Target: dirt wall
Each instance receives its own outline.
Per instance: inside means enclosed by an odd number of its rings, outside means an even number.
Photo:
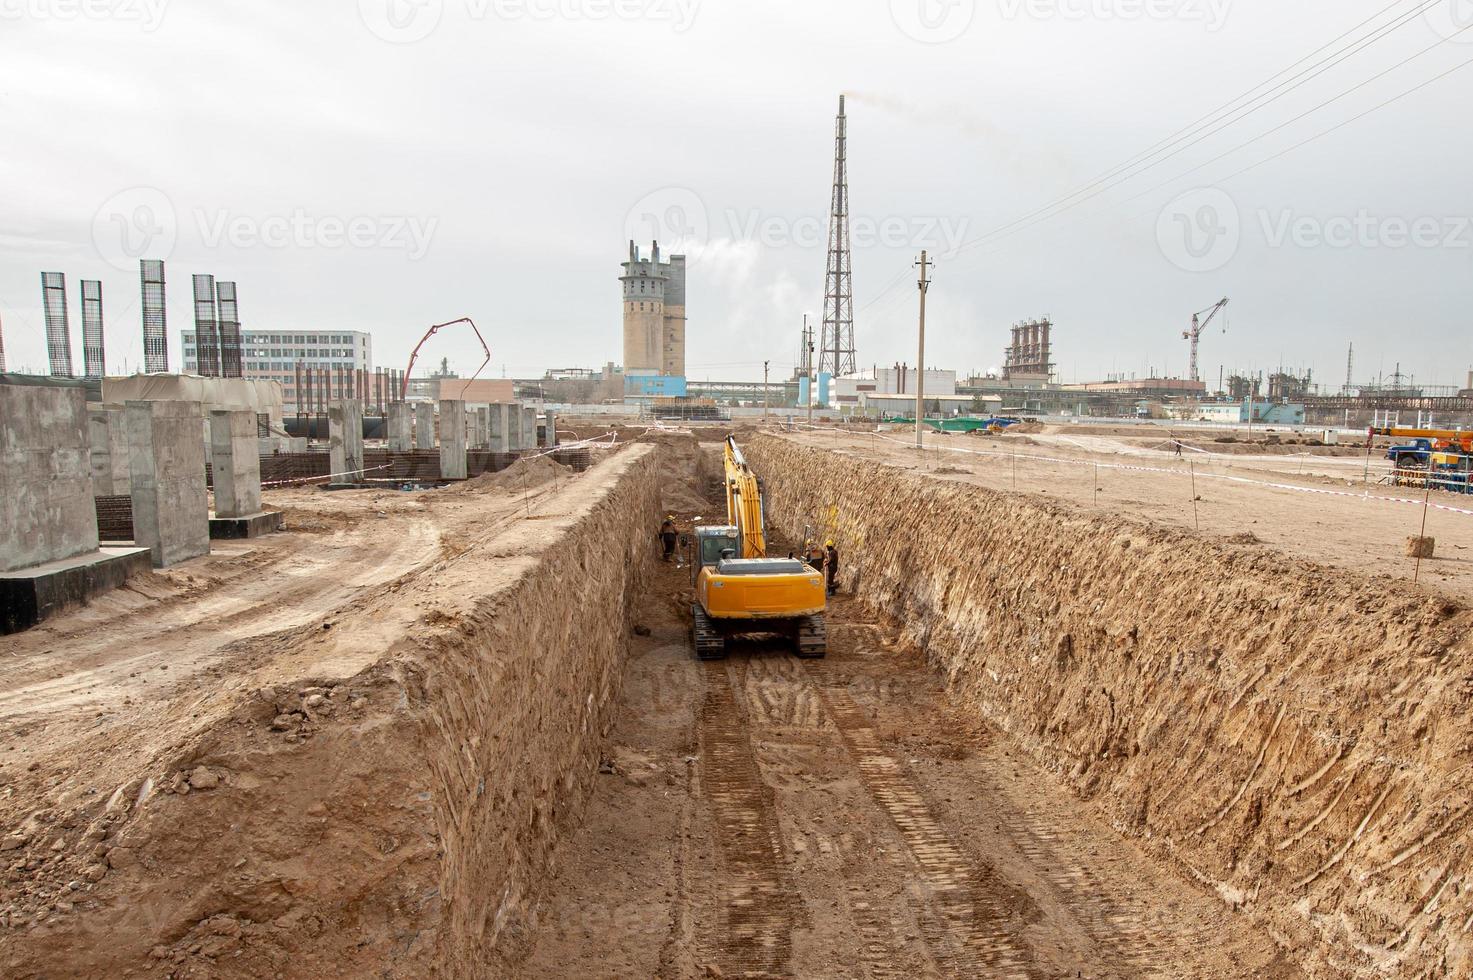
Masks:
[[[260,653],[301,663],[295,680],[241,695],[223,677],[202,686],[199,730],[139,768],[117,769],[114,783],[65,794],[2,839],[11,921],[0,921],[0,973],[8,977],[118,977],[514,976],[535,924],[538,892],[560,838],[574,825],[596,772],[633,626],[631,608],[650,575],[658,513],[657,453],[650,447],[632,447],[578,479],[578,492],[462,541],[435,565],[372,592],[334,619],[272,635]]]
[[[927,659],[947,676],[955,697],[1013,736],[1125,834],[1141,840],[1234,908],[1258,917],[1320,975],[1473,975],[1469,937],[1473,908],[1467,865],[1473,815],[1469,610],[1435,595],[1130,520],[1072,510],[1032,497],[954,484],[764,435],[746,448],[764,483],[768,517],[793,536],[810,524],[839,542],[843,582],[896,621]]]

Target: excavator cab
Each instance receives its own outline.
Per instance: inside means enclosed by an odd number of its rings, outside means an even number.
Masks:
[[[742,633],[777,633],[793,640],[798,656],[822,657],[826,650],[823,616],[827,602],[823,576],[798,559],[766,557],[761,492],[755,476],[732,439],[728,437],[726,451],[726,483],[729,524],[696,527],[693,567],[696,601],[692,608],[694,645],[699,659],[719,659],[725,656],[728,636]]]

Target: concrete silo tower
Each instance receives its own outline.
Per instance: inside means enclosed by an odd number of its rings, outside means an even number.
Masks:
[[[621,264],[625,273],[621,276],[623,307],[624,370],[626,374],[654,374],[685,377],[685,255],[672,256],[669,262],[662,262],[658,243],[653,243],[650,259],[643,259],[636,244],[630,241],[628,260]]]

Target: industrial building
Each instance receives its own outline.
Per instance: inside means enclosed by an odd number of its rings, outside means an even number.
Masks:
[[[242,377],[249,379],[277,381],[282,387],[284,409],[288,415],[305,409],[305,405],[299,407],[296,386],[299,363],[302,370],[325,371],[333,377],[344,371],[373,372],[372,339],[370,333],[359,331],[327,331],[253,330],[244,332],[242,347]],[[197,330],[181,330],[185,374],[200,374],[200,350],[197,340]]]
[[[685,343],[686,331],[686,256],[673,254],[668,261],[662,261],[658,242],[652,243],[650,258],[643,258],[637,245],[630,240],[628,258],[622,265],[623,339],[625,376],[657,376],[684,379],[686,375]]]

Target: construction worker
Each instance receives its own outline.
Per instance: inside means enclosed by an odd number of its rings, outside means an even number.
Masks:
[[[668,515],[660,527],[658,534],[663,546],[663,561],[670,562],[675,552],[678,533],[674,520],[674,515]]]
[[[805,557],[805,561],[816,571],[823,573],[825,560],[825,552],[819,548],[816,542],[810,541],[806,550]]]
[[[826,577],[827,595],[833,596],[836,591],[836,580],[839,564],[839,556],[833,540],[828,540],[825,547],[825,571]]]

